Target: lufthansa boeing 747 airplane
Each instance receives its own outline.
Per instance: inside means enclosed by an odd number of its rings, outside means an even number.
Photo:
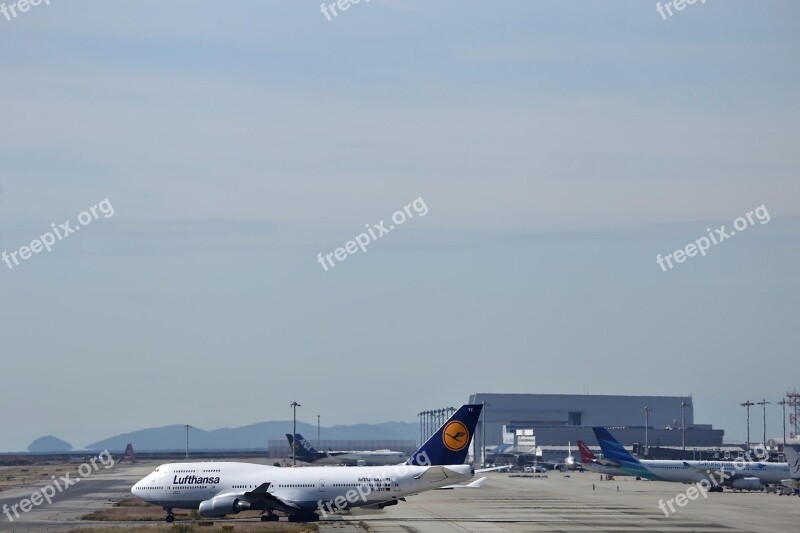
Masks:
[[[167,513],[166,522],[172,522],[174,508],[198,510],[202,517],[215,518],[250,510],[262,511],[261,521],[277,521],[276,511],[287,514],[290,521],[303,522],[319,520],[319,515],[361,506],[380,508],[396,504],[408,496],[439,488],[447,488],[472,478],[475,472],[470,465],[463,464],[482,408],[480,404],[463,406],[405,462],[392,466],[318,467],[282,468],[257,464],[228,462],[174,463],[161,465],[131,488],[132,494],[149,503],[162,506]]]

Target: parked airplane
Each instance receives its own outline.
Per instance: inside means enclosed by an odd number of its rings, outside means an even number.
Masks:
[[[581,464],[587,469],[593,472],[613,476],[621,475],[625,476],[629,475],[619,468],[619,464],[612,461],[609,461],[604,458],[598,459],[594,454],[582,440],[577,441],[581,459]]]
[[[397,504],[408,496],[439,488],[448,487],[472,478],[475,472],[470,465],[463,464],[482,408],[482,404],[464,405],[404,463],[392,466],[321,467],[283,468],[256,464],[227,462],[174,463],[161,465],[131,488],[131,492],[143,500],[163,507],[167,513],[166,522],[174,521],[173,508],[197,509],[202,517],[219,517],[247,510],[262,510],[261,521],[277,521],[275,511],[286,513],[291,521],[315,521],[319,519],[318,511],[325,514],[360,506],[380,508]]]
[[[780,463],[735,461],[731,462],[713,461],[651,460],[639,460],[627,451],[605,428],[595,427],[593,429],[606,459],[619,463],[619,468],[631,475],[654,480],[694,483],[705,479],[711,483],[709,492],[723,492],[723,486],[739,490],[761,490],[765,484],[780,484],[782,480],[790,477],[787,463]]]
[[[572,456],[571,447],[571,443],[568,441],[568,455],[561,460],[551,461],[535,461],[536,464],[544,466],[548,470],[558,470],[564,472],[577,470],[582,471],[583,469],[582,465]]]
[[[402,462],[406,457],[404,453],[388,450],[364,451],[335,451],[321,452],[316,450],[303,436],[297,433],[293,439],[291,434],[285,434],[291,447],[295,447],[295,458],[304,462],[318,464],[331,464],[351,466],[366,466],[396,464]]]
[[[563,471],[566,470],[570,470],[574,471],[576,469],[580,467],[580,465],[575,459],[572,455],[571,450],[571,444],[572,443],[568,442],[568,456],[564,459],[563,463],[558,468]]]

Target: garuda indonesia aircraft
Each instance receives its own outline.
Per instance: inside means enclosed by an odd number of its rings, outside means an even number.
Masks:
[[[177,463],[161,465],[131,488],[131,492],[146,502],[162,506],[167,513],[166,522],[172,522],[174,508],[198,510],[201,516],[211,518],[234,514],[247,510],[263,510],[262,521],[277,521],[275,511],[286,513],[291,521],[315,521],[319,519],[317,512],[327,513],[362,506],[381,508],[396,504],[407,496],[439,488],[447,488],[473,477],[475,472],[470,465],[463,464],[482,408],[480,404],[463,406],[404,463],[392,466],[333,466],[286,468],[247,463],[225,462]]]
[[[705,478],[709,483],[709,492],[722,492],[724,487],[740,490],[761,490],[765,484],[779,484],[784,480],[791,477],[787,463],[727,461],[639,460],[625,449],[605,428],[595,426],[594,431],[605,459],[613,462],[624,472],[630,475],[656,480],[689,483],[701,482]]]
[[[302,435],[296,433],[293,439],[292,434],[285,434],[290,445],[294,450],[296,459],[304,462],[318,464],[331,464],[353,466],[389,465],[401,462],[407,457],[401,452],[386,450],[364,451],[335,451],[321,452],[316,450]]]

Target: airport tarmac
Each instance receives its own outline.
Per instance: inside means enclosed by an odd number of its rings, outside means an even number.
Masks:
[[[688,485],[621,478],[611,481],[600,481],[600,474],[587,473],[551,473],[546,477],[511,477],[507,474],[492,473],[483,488],[439,491],[411,498],[404,504],[386,508],[382,513],[355,511],[351,519],[362,520],[374,533],[415,532],[650,532],[797,532],[800,527],[800,498],[761,493],[715,493],[690,502],[683,508],[675,506],[677,513],[668,517],[658,507],[659,498],[666,500],[686,491]]]
[[[381,511],[355,510],[352,514],[319,523],[320,531],[342,531],[345,523],[350,531],[358,531],[363,523],[374,533],[503,532],[760,532],[768,533],[796,532],[800,523],[800,498],[761,493],[714,493],[690,502],[668,518],[658,507],[659,499],[667,500],[685,492],[689,485],[622,479],[601,482],[599,474],[585,473],[552,473],[545,477],[512,477],[504,473],[491,473],[486,484],[480,489],[441,490],[410,497],[406,501]],[[52,504],[44,504],[21,516],[12,523],[3,515],[0,530],[25,532],[62,531],[98,526],[142,524],[83,521],[81,517],[92,511],[110,507],[115,502],[130,496],[130,485],[153,470],[155,463],[120,464],[107,471],[100,470],[57,496]],[[29,496],[38,486],[17,487],[0,493],[0,505],[12,505]],[[236,524],[258,520],[235,518],[225,522]]]

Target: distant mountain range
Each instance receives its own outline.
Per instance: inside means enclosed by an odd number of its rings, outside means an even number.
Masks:
[[[51,435],[38,438],[28,446],[28,451],[31,453],[41,453],[64,452],[68,452],[72,450],[72,445]]]
[[[292,431],[292,420],[263,422],[235,428],[223,428],[212,430],[205,430],[194,427],[189,429],[190,448],[194,450],[266,450],[269,440],[285,440],[285,434]],[[186,443],[186,429],[184,425],[170,425],[161,427],[144,429],[111,437],[85,446],[86,450],[95,450],[124,451],[128,443],[132,443],[136,451],[175,451],[184,450]],[[419,440],[419,424],[406,422],[386,422],[375,424],[341,425],[320,428],[323,440]],[[314,442],[317,434],[317,427],[307,423],[297,422],[297,431]]]

